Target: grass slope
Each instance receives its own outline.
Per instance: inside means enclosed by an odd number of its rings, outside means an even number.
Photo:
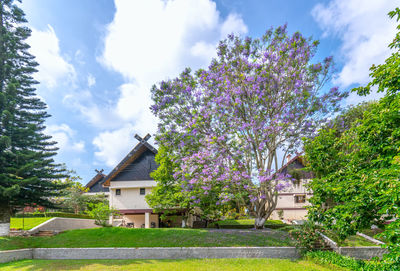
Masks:
[[[136,229],[118,228],[102,228],[75,230],[68,231],[52,237],[0,237],[0,250],[6,250],[22,248],[39,247],[51,248],[64,247],[209,247],[214,246],[221,247],[226,246],[230,247],[251,246],[292,246],[288,232],[276,230],[223,230],[189,229],[170,228],[148,229]]]
[[[208,270],[219,271],[224,270],[241,271],[254,270],[285,271],[309,271],[348,270],[331,265],[316,263],[310,260],[305,260],[293,261],[281,259],[192,259],[188,260],[27,260],[3,264],[0,264],[1,271],[56,270],[83,270],[90,271],[111,270],[115,271],[124,270],[150,270],[158,271],[162,270],[197,271],[204,271]]]
[[[10,223],[10,229],[18,229],[29,230],[52,218],[53,217],[36,217],[20,218],[16,218],[12,217]]]
[[[346,239],[343,241],[339,240],[339,238],[333,233],[328,231],[327,230],[326,235],[338,244],[339,246],[343,247],[347,247],[366,246],[380,246],[376,244],[372,242],[371,242],[365,238],[357,235],[350,236]]]

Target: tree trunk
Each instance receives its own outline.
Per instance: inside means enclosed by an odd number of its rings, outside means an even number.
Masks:
[[[5,236],[9,235],[10,227],[10,216],[11,218],[10,210],[9,206],[3,205],[1,205],[0,208],[0,236]]]
[[[266,219],[262,217],[256,217],[255,220],[255,229],[263,229],[264,227],[264,226]]]

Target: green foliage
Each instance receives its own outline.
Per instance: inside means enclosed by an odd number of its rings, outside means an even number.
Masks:
[[[90,209],[85,212],[90,216],[95,219],[95,225],[99,225],[104,227],[109,226],[108,221],[110,216],[113,215],[117,215],[118,211],[114,208],[110,208],[108,204],[103,203],[99,203],[95,204],[91,203],[89,205]]]
[[[91,219],[92,217],[88,215],[82,214],[78,214],[62,212],[43,212],[41,213],[18,213],[13,216],[14,217],[19,218],[26,217],[24,218],[37,217],[59,217],[74,218],[78,218]]]
[[[239,219],[235,220],[223,220],[209,224],[209,228],[231,229],[253,229],[254,227],[254,219]],[[279,220],[267,220],[264,225],[265,228],[274,229],[278,229],[288,226]]]
[[[151,177],[155,180],[157,184],[150,194],[146,195],[146,199],[149,205],[155,210],[163,213],[163,217],[170,214],[180,213],[184,213],[186,217],[190,214],[193,214],[207,220],[214,220],[219,219],[222,215],[224,210],[222,206],[216,204],[214,194],[211,190],[210,193],[209,200],[204,200],[198,208],[194,208],[192,196],[197,195],[200,191],[187,191],[182,188],[183,180],[177,180],[172,176],[176,170],[180,166],[173,155],[173,152],[165,146],[161,145],[155,158],[156,161],[159,166],[156,170],[151,173]]]
[[[320,235],[319,232],[324,233],[324,229],[320,227],[309,221],[306,222],[306,223],[290,231],[290,235],[294,241],[296,248],[303,254],[310,251],[315,251],[320,249],[324,244]]]
[[[81,213],[89,209],[90,204],[104,203],[104,204],[108,205],[108,201],[105,195],[100,194],[94,195],[89,195],[85,193],[90,190],[83,185],[78,181],[82,179],[78,176],[74,176],[72,170],[70,173],[71,176],[60,182],[68,186],[64,191],[63,197],[55,198],[54,200],[64,211],[73,212],[76,214]]]
[[[165,212],[164,215],[170,214],[180,210],[185,209],[189,207],[188,202],[189,202],[183,194],[180,185],[173,177],[173,171],[177,166],[177,164],[173,162],[173,158],[169,150],[164,146],[160,146],[156,155],[155,160],[159,166],[156,170],[152,172],[150,176],[155,180],[157,184],[155,188],[154,187],[150,193],[146,195],[146,200],[151,207],[158,212],[162,211]]]
[[[43,133],[45,120],[49,115],[45,112],[46,104],[35,95],[35,86],[38,82],[32,78],[38,64],[34,61],[34,57],[29,52],[29,46],[26,42],[32,31],[26,27],[26,21],[23,11],[11,0],[0,0],[0,7],[0,221],[8,222],[12,213],[25,206],[35,204],[46,207],[55,207],[50,198],[60,194],[65,185],[54,182],[54,180],[65,177],[62,169],[54,161],[52,157],[56,154],[57,148],[51,138]]]
[[[315,195],[309,201],[313,204],[309,209],[309,218],[323,224],[337,233],[342,240],[358,231],[369,228],[374,224],[382,227],[386,221],[395,220],[386,226],[382,234],[385,238],[390,253],[384,256],[385,261],[398,263],[400,266],[400,118],[400,102],[399,57],[399,33],[391,46],[398,51],[388,58],[384,64],[371,68],[373,81],[364,88],[354,89],[361,94],[369,93],[371,87],[377,85],[379,91],[386,91],[386,95],[377,102],[359,106],[358,110],[363,111],[362,117],[358,114],[354,114],[356,121],[349,121],[347,129],[341,129],[337,121],[334,126],[321,129],[315,138],[306,140],[305,145],[306,158],[309,163],[309,169],[317,175],[309,185]],[[400,16],[400,9],[397,8],[390,16]],[[349,111],[338,118],[351,115]]]
[[[341,255],[334,252],[328,251],[315,251],[313,252],[308,252],[306,255],[306,259],[313,260],[321,264],[334,264],[334,265],[346,268],[350,270],[359,271],[388,271],[397,270],[393,265],[387,264],[383,262],[377,261],[367,261],[357,260],[353,258]]]

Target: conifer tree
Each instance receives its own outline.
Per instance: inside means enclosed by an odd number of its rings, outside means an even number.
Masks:
[[[0,235],[8,235],[10,217],[13,213],[24,206],[36,204],[47,207],[53,207],[50,198],[59,194],[65,186],[53,180],[64,177],[64,172],[59,165],[55,164],[53,158],[57,150],[55,146],[56,142],[52,141],[50,136],[44,135],[45,121],[49,116],[45,110],[47,105],[35,95],[35,86],[38,82],[34,80],[32,75],[36,72],[37,63],[28,51],[29,47],[25,40],[31,35],[31,30],[27,27],[24,12],[17,6],[13,0],[0,0]]]

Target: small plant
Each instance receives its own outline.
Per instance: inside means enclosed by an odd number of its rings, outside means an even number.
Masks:
[[[343,267],[349,270],[360,271],[386,271],[399,270],[394,263],[387,262],[376,260],[364,261],[341,255],[331,251],[315,251],[313,252],[307,252],[305,256],[308,259],[310,259],[320,264],[332,264],[338,266]]]
[[[284,211],[282,210],[278,210],[277,213],[280,220],[283,220],[284,218]]]
[[[296,229],[289,232],[290,236],[294,241],[296,248],[303,254],[310,251],[315,251],[325,247],[325,245],[319,233],[325,231],[313,223],[308,220],[306,223]]]
[[[85,212],[90,216],[95,219],[95,224],[98,225],[105,227],[110,225],[108,224],[108,220],[111,215],[115,215],[119,213],[118,212],[115,208],[111,208],[106,204],[101,202],[96,204],[92,203],[89,204],[89,210]]]

